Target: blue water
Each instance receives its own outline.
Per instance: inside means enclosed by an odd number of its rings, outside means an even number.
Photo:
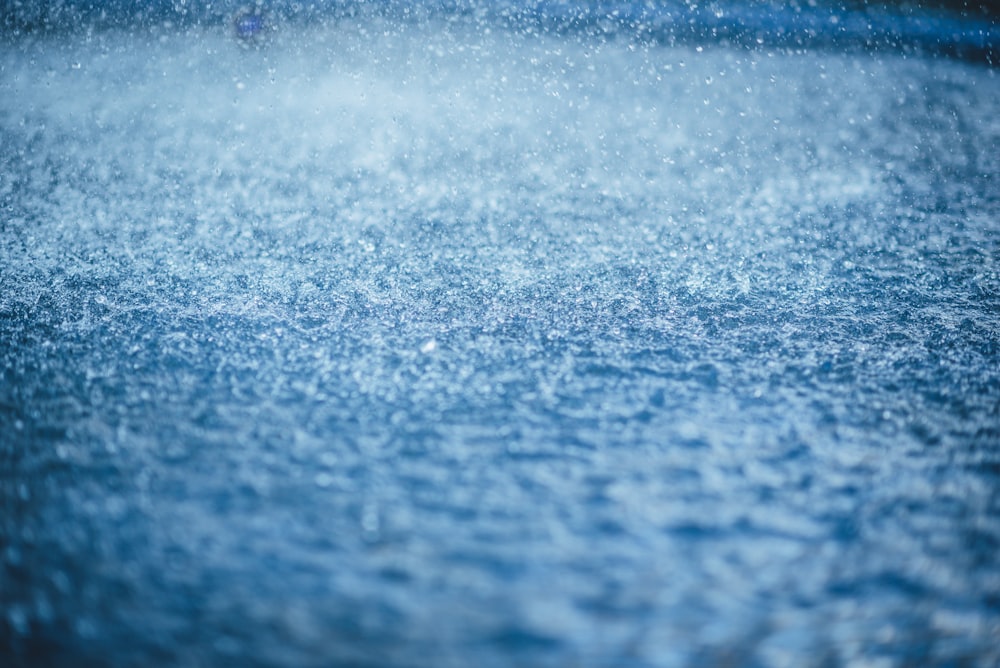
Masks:
[[[0,42],[0,664],[16,666],[677,666],[998,665],[1000,649],[1000,80],[988,64],[939,58],[902,49],[832,49],[664,40],[437,13],[407,19],[361,12],[328,21],[292,21],[248,49],[226,23],[24,32]]]

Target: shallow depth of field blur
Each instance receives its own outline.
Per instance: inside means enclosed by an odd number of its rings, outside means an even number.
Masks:
[[[997,17],[987,7],[736,3],[303,3],[111,2],[99,11],[82,2],[2,3],[0,7],[0,664],[7,666],[810,666],[996,665],[1000,658],[1000,88],[996,67]]]

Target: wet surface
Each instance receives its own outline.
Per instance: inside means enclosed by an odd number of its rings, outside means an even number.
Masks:
[[[1000,81],[988,66],[895,53],[808,51],[659,43],[571,31],[549,36],[473,19],[400,21],[360,16],[278,32],[264,48],[242,48],[224,27],[27,36],[0,45],[0,574],[2,651],[18,665],[508,666],[838,665],[857,661],[987,665],[1000,661],[1000,188]]]

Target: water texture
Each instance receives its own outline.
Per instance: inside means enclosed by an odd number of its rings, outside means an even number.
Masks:
[[[578,31],[519,30],[504,22],[434,16],[405,21],[365,14],[278,29],[266,44],[243,48],[225,25],[26,34],[0,42],[0,660],[11,666],[678,666],[997,665],[1000,649],[1000,83],[988,65],[895,53],[680,44]]]

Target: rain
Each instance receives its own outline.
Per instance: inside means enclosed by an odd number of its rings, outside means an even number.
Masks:
[[[409,667],[995,665],[1000,661],[1000,94],[997,10],[980,3],[397,1],[0,1],[0,666]]]

